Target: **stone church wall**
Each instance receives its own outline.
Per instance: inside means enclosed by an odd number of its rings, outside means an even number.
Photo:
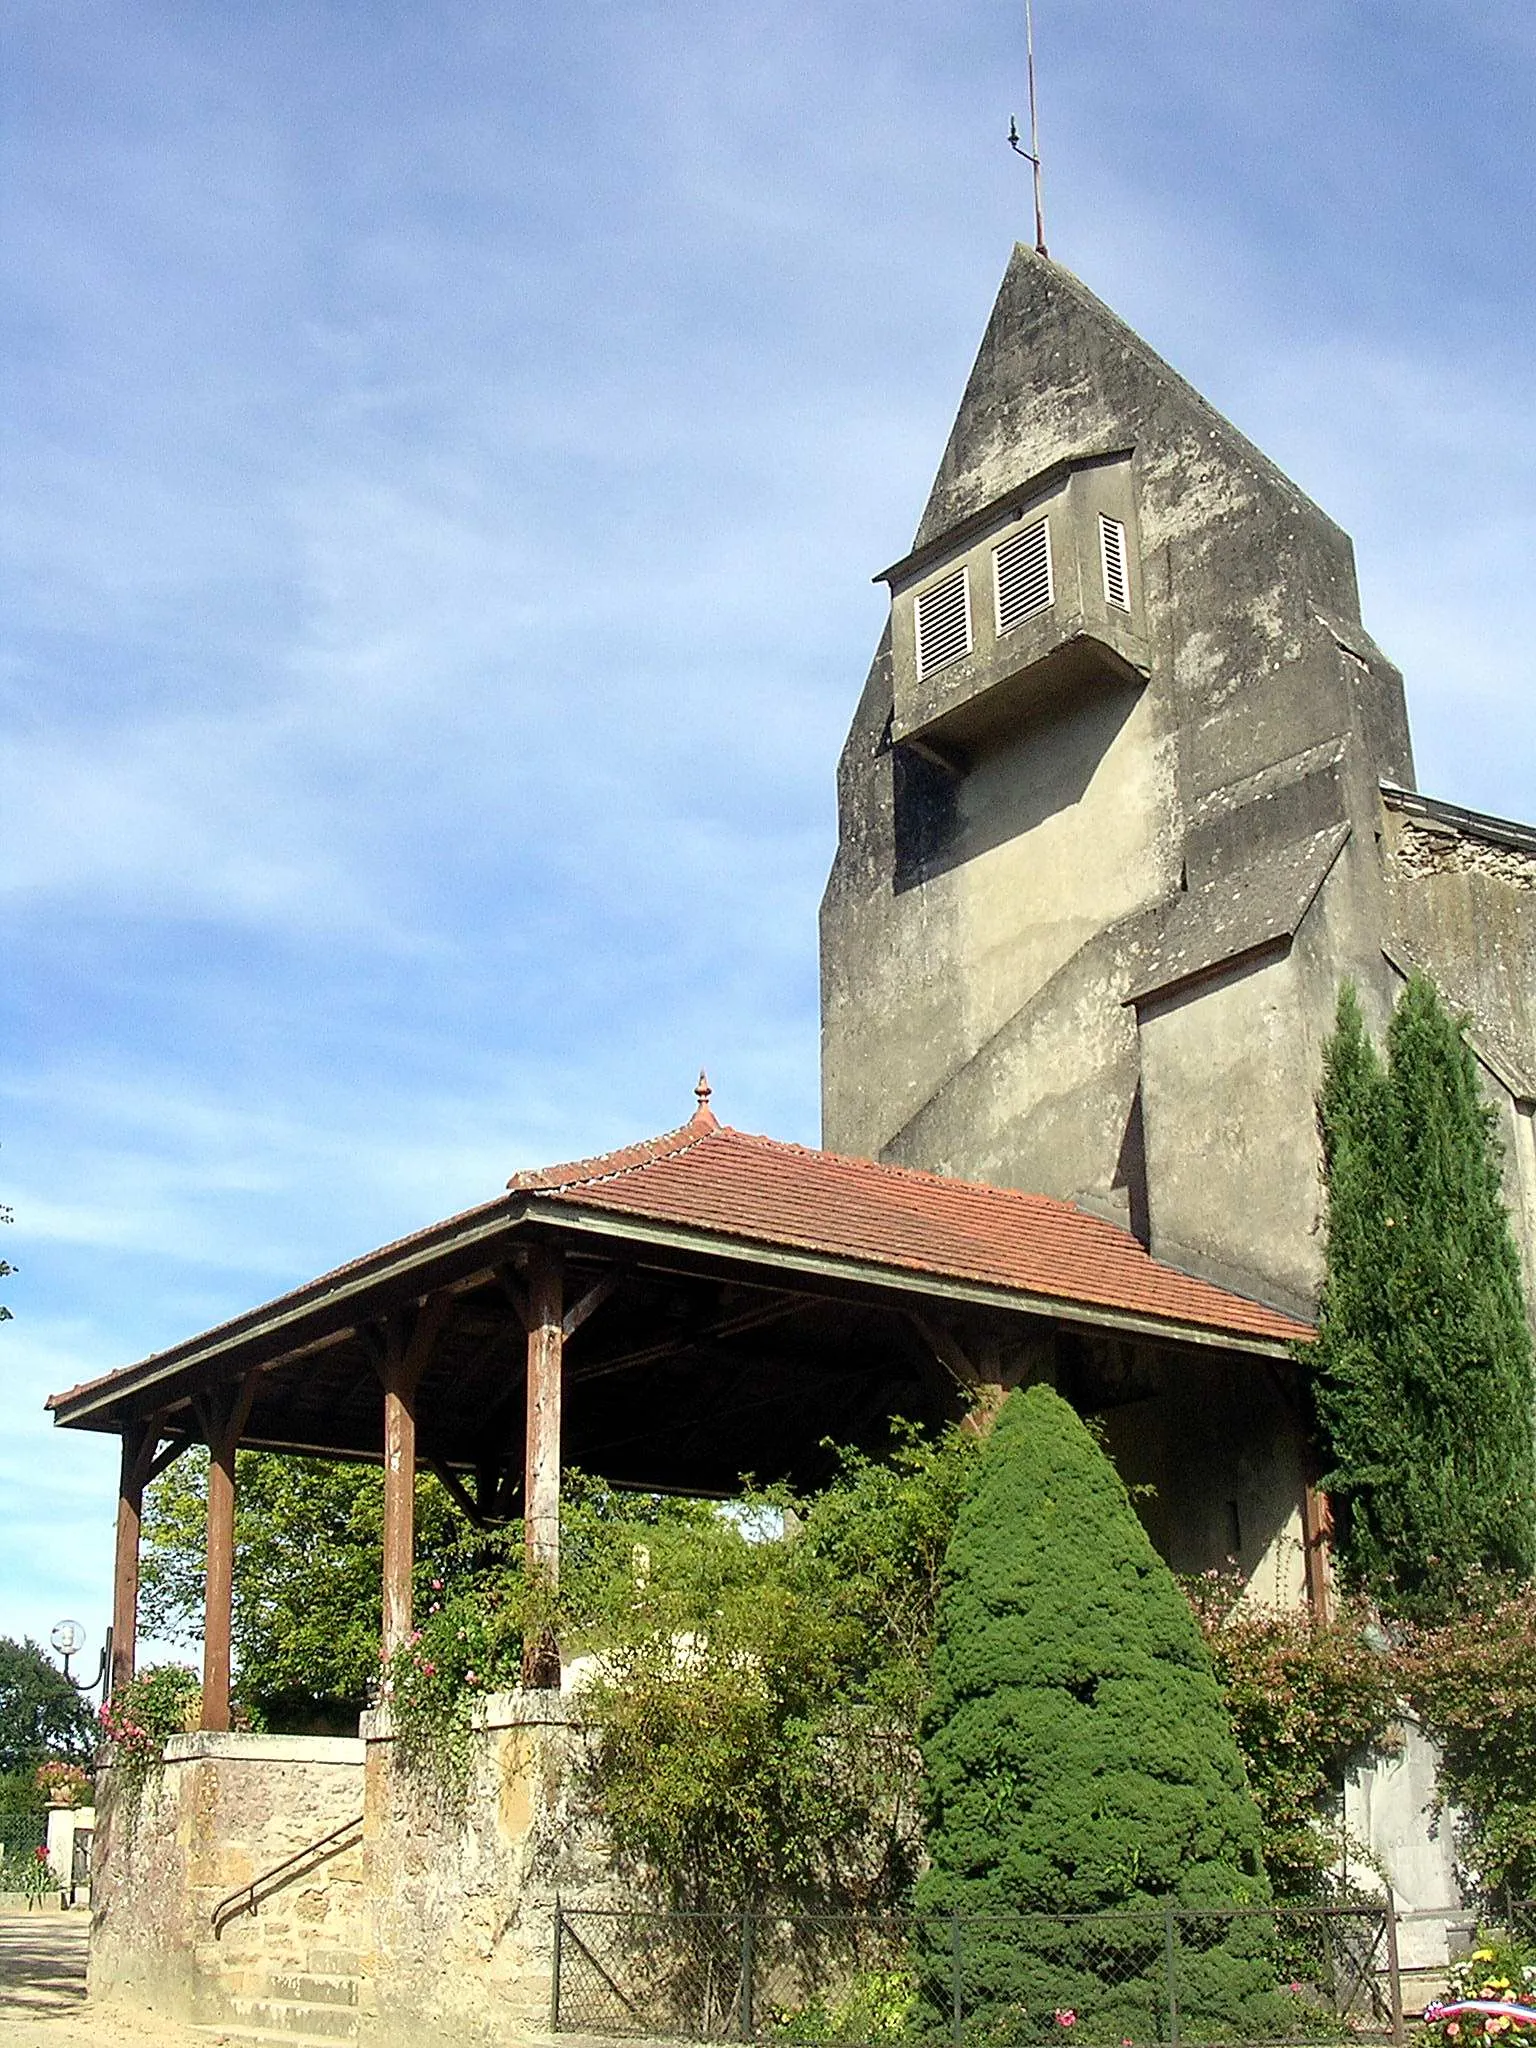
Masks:
[[[636,1903],[634,1887],[613,1879],[606,1835],[584,1805],[581,1763],[586,1737],[569,1694],[503,1694],[486,1702],[465,1801],[442,1800],[392,1766],[394,1743],[387,1712],[364,1716],[360,1740],[205,1734],[176,1737],[133,1811],[112,1770],[103,1774],[93,1905],[90,1995],[187,2022],[364,2040],[381,2048],[423,2048],[449,2038],[469,2045],[527,2038],[548,2029],[554,1901],[582,1907]],[[219,1901],[339,1827],[344,1837],[260,1889],[258,1908],[213,1927]]]

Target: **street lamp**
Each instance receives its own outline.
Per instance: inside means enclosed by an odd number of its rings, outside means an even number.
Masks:
[[[76,1680],[70,1669],[71,1658],[81,1650],[86,1641],[86,1630],[82,1624],[72,1619],[64,1619],[54,1625],[50,1633],[50,1642],[63,1661],[63,1675],[79,1693],[89,1694],[102,1684],[106,1676],[110,1656],[111,1634],[110,1627],[102,1650],[97,1674],[89,1681]]]

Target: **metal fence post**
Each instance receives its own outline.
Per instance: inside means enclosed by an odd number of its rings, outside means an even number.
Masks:
[[[1394,1896],[1389,1889],[1386,1906],[1386,1935],[1392,2039],[1397,2048],[1401,2048],[1404,2041],[1404,2024],[1396,1908]]]
[[[554,1908],[552,1955],[550,2022],[551,2032],[559,2032],[560,2020],[563,1914],[557,1893]]]
[[[951,1927],[951,1978],[952,2038],[955,2048],[963,2048],[963,1937],[961,1914],[957,1911],[952,1914]]]
[[[739,2027],[741,2038],[745,2041],[752,2040],[754,2023],[753,1998],[754,1957],[753,1916],[750,1908],[743,1908],[741,1932],[739,2015]]]
[[[1177,1978],[1177,1939],[1174,1909],[1170,1901],[1164,1904],[1164,1944],[1169,2026],[1167,2038],[1171,2048],[1180,2048],[1180,2025]]]

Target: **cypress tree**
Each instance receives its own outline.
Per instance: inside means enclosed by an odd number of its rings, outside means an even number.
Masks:
[[[953,1921],[958,1913],[967,2036],[982,2040],[1054,2037],[1056,2011],[1070,2008],[1087,2039],[1166,2039],[1163,1902],[1194,1908],[1263,1903],[1269,1896],[1259,1852],[1260,1822],[1190,1605],[1152,1546],[1116,1473],[1067,1403],[1040,1385],[1009,1396],[998,1416],[946,1552],[930,1696],[922,1733],[931,1866],[917,1887],[923,1996],[935,2019],[951,2010]],[[1179,1999],[1187,2033],[1257,2039],[1275,2027],[1269,1922],[1265,1917],[1180,1921]],[[1108,1910],[1140,1915],[1110,1922],[1050,1918]]]
[[[1327,1268],[1317,1344],[1308,1353],[1344,1576],[1391,1614],[1440,1621],[1461,1611],[1481,1580],[1528,1581],[1536,1558],[1536,1446],[1533,1442],[1533,1359],[1518,1257],[1502,1195],[1499,1144],[1463,1024],[1450,1016],[1429,980],[1416,975],[1404,990],[1389,1028],[1385,1071],[1366,1040],[1352,990],[1343,991],[1319,1104],[1328,1199]]]

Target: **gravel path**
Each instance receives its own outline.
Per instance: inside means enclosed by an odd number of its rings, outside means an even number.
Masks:
[[[0,1916],[0,2048],[102,2048],[109,2042],[116,2048],[210,2048],[211,2037],[137,2009],[86,2004],[85,1983],[89,1914],[37,1910],[29,1914]]]

